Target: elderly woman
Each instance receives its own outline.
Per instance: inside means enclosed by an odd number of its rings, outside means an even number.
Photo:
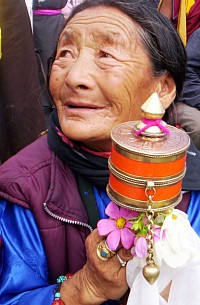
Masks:
[[[125,304],[123,297],[128,289],[125,264],[131,257],[130,252],[121,247],[118,251],[118,257],[115,255],[106,262],[98,258],[96,249],[102,238],[94,229],[99,218],[105,218],[105,208],[110,201],[105,190],[109,175],[107,160],[111,149],[111,129],[120,123],[141,118],[140,107],[153,92],[157,92],[166,110],[181,91],[185,68],[185,54],[181,41],[169,20],[152,8],[148,8],[144,2],[138,1],[100,0],[88,0],[76,7],[70,16],[58,42],[57,52],[50,76],[50,89],[56,108],[52,116],[48,134],[24,149],[0,167],[0,176],[1,250],[1,286],[0,303],[5,305],[12,304],[46,305],[55,304],[78,305],[119,304]],[[58,288],[55,284],[58,277]]]

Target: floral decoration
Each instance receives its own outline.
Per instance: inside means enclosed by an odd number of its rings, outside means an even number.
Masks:
[[[172,209],[172,212],[166,217],[164,222],[161,228],[161,235],[163,230],[165,233],[165,238],[164,242],[155,243],[155,252],[158,264],[161,265],[162,261],[172,268],[180,267],[185,265],[188,261],[200,259],[200,249],[197,242],[199,238],[196,232],[193,230],[186,214],[178,209]]]
[[[138,258],[142,258],[146,257],[147,253],[148,246],[147,239],[148,230],[147,225],[147,217],[145,212],[138,212],[134,211],[121,207],[120,207],[111,201],[108,205],[105,212],[110,218],[100,220],[97,225],[98,232],[100,236],[107,236],[106,241],[109,248],[114,251],[118,248],[120,244],[126,249],[131,249],[131,253]],[[152,220],[153,220],[153,236],[154,242],[166,239],[166,229],[162,229],[163,224],[166,218],[171,212],[170,210],[166,213],[156,213]]]
[[[106,208],[105,213],[111,218],[107,219],[103,219],[98,222],[97,227],[99,235],[103,236],[107,234],[107,238],[106,241],[109,248],[114,251],[118,248],[119,245],[121,241],[121,243],[125,249],[130,249],[133,244],[135,236],[134,235],[131,229],[132,225],[132,224],[129,220],[133,218],[138,216],[138,213],[124,208],[119,208],[116,204],[111,201]]]

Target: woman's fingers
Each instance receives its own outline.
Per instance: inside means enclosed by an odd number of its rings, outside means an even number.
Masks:
[[[125,266],[127,261],[132,258],[131,252],[122,248],[115,253],[109,250],[103,238],[104,237],[99,236],[97,230],[94,230],[86,240],[86,245],[87,257],[88,259],[86,264],[87,272],[90,274],[92,281],[91,283],[97,288],[100,294],[105,296],[108,299],[113,299],[121,297],[127,291],[128,287],[126,280],[126,273]]]
[[[118,261],[121,265],[122,267],[126,266],[126,264],[129,260],[133,258],[133,256],[130,251],[131,250],[127,250],[123,248],[120,248],[117,252],[116,257]]]

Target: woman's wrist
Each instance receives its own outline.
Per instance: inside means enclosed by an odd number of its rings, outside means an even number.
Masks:
[[[67,280],[73,275],[71,274],[67,274],[66,276],[62,275],[60,275],[57,279],[57,287],[54,292],[54,299],[52,303],[50,304],[53,305],[65,305],[61,298],[61,291],[60,293],[62,283]]]
[[[90,282],[90,277],[87,277],[84,268],[83,268],[72,276],[71,278],[66,281],[62,283],[60,291],[61,294],[61,298],[65,304],[66,305],[72,305],[76,304],[83,305],[99,305],[106,301],[102,296],[98,295],[98,294],[92,282]]]

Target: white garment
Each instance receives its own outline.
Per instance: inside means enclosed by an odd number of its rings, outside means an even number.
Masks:
[[[176,269],[171,268],[166,265],[161,266],[161,271],[160,275],[155,283],[151,285],[144,279],[141,268],[134,279],[130,280],[130,275],[135,268],[134,259],[128,263],[127,268],[127,280],[130,288],[130,292],[128,300],[127,305],[179,305],[200,305],[200,260],[190,263],[188,263],[185,267]],[[160,294],[171,280],[172,280],[168,302],[165,301],[160,295]]]
[[[126,269],[127,282],[130,288],[130,292],[127,305],[196,305],[200,305],[200,239],[190,225],[185,213],[176,210],[172,213],[177,216],[175,222],[172,221],[173,217],[169,217],[166,222],[166,233],[167,235],[165,240],[156,242],[154,251],[157,262],[160,268],[160,274],[156,282],[152,285],[147,282],[142,273],[142,269],[146,264],[145,259],[134,258],[128,262]],[[171,281],[171,285],[168,302],[167,302],[159,295]]]

